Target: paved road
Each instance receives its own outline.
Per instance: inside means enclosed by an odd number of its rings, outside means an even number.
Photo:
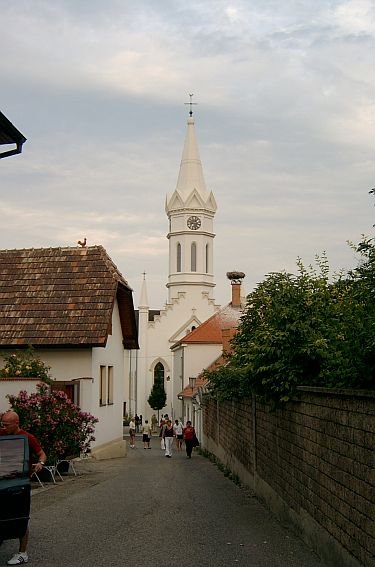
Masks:
[[[267,510],[253,497],[228,480],[210,461],[195,453],[190,461],[184,453],[176,454],[170,459],[165,458],[159,447],[158,438],[153,438],[151,450],[143,450],[141,441],[137,438],[137,448],[129,451],[127,458],[99,462],[91,461],[80,463],[81,475],[77,478],[70,478],[52,488],[34,491],[32,500],[31,539],[29,546],[30,565],[45,567],[106,567],[110,566],[137,567],[225,567],[235,565],[250,567],[324,567],[318,558],[299,540],[275,521]],[[5,563],[16,549],[16,541],[5,541],[0,548],[0,565]]]

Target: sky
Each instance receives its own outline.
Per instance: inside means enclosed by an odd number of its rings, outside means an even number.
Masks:
[[[0,160],[0,245],[1,249],[75,246],[85,236],[89,245],[102,245],[132,287],[137,308],[143,271],[146,275],[150,307],[161,308],[167,298],[168,256],[168,221],[165,211],[165,197],[175,189],[186,131],[189,95],[193,93],[196,132],[207,188],[213,192],[219,207],[215,217],[214,268],[216,284],[214,296],[219,305],[231,300],[226,271],[239,270],[246,273],[245,290],[249,292],[271,272],[296,272],[297,257],[306,265],[313,264],[316,256],[327,255],[332,273],[353,268],[359,261],[348,242],[359,242],[362,234],[373,236],[374,206],[368,191],[375,185],[375,2],[368,0],[183,0],[0,0],[0,109],[27,138],[22,154]]]

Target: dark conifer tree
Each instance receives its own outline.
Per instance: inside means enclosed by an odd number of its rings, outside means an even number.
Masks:
[[[164,387],[163,381],[157,378],[154,382],[150,395],[148,399],[148,403],[153,410],[157,410],[158,412],[165,407],[166,403],[166,393]]]

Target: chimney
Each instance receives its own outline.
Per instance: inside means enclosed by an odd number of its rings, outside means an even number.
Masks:
[[[241,282],[245,275],[243,272],[235,271],[227,272],[227,278],[231,281],[232,291],[232,307],[241,307]]]
[[[241,305],[241,283],[233,282],[232,283],[232,306],[235,307],[240,307]]]

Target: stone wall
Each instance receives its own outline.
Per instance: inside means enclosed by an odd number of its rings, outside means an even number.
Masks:
[[[293,526],[326,563],[333,566],[352,567],[374,565],[375,543],[375,471],[374,466],[375,394],[368,392],[299,388],[298,397],[281,408],[274,409],[258,400],[218,403],[210,399],[204,406],[204,428],[203,447],[214,454],[265,502],[281,520]]]

